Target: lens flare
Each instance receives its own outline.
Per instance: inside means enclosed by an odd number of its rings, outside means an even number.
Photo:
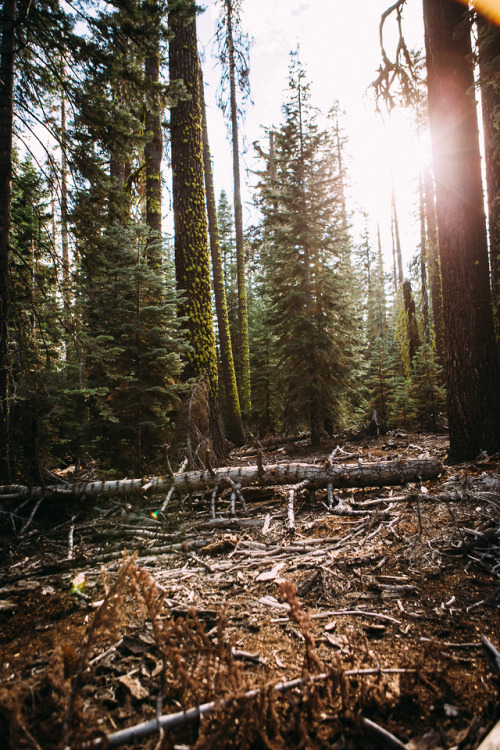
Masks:
[[[500,26],[500,0],[475,0],[471,3],[467,0],[460,0],[460,2],[468,7],[472,6],[474,10],[483,15],[491,21]]]

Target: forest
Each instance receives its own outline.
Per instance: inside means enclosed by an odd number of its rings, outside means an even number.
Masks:
[[[498,579],[500,575],[500,13],[494,0],[396,0],[380,17],[380,64],[368,83],[375,110],[407,112],[417,133],[430,139],[433,163],[422,163],[414,197],[420,238],[405,270],[397,190],[392,189],[390,252],[351,201],[348,124],[332,83],[332,104],[322,112],[311,100],[311,84],[299,45],[291,50],[280,124],[261,123],[266,136],[252,146],[258,159],[249,201],[243,157],[245,110],[252,105],[252,43],[245,27],[245,0],[210,0],[219,85],[217,94],[232,158],[232,182],[216,195],[204,72],[197,27],[204,9],[191,0],[3,0],[1,9],[0,110],[0,743],[7,748],[103,748],[126,744],[147,748],[381,748],[491,750],[500,745],[500,660]],[[404,12],[409,4],[423,6],[424,48],[413,50],[405,40]],[[389,22],[398,30],[394,51],[383,40]]]

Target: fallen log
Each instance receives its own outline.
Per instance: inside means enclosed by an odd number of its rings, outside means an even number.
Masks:
[[[293,463],[284,463],[259,466],[225,467],[210,471],[195,471],[146,479],[130,479],[84,482],[43,487],[31,487],[20,485],[0,486],[0,502],[47,498],[83,499],[102,495],[110,497],[147,496],[167,492],[172,489],[183,492],[208,492],[217,485],[221,486],[224,482],[245,487],[253,485],[268,486],[287,484],[292,485],[307,481],[311,489],[330,485],[335,488],[368,487],[400,485],[409,482],[435,478],[443,470],[440,462],[434,459],[422,460],[416,460],[363,463],[344,465]]]

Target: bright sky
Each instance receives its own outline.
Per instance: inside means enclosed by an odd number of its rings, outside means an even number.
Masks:
[[[348,137],[347,153],[350,158],[351,208],[368,210],[373,246],[376,241],[376,223],[380,222],[385,256],[391,256],[390,223],[391,168],[394,174],[402,234],[403,253],[407,261],[413,256],[419,241],[416,212],[416,192],[419,162],[424,157],[402,113],[391,115],[389,124],[376,114],[373,94],[368,90],[380,63],[378,30],[381,14],[392,4],[391,0],[262,0],[243,0],[243,30],[254,39],[250,53],[250,84],[254,104],[249,106],[243,128],[248,146],[243,163],[249,170],[256,167],[252,142],[259,139],[266,146],[263,127],[279,124],[282,119],[280,110],[288,80],[289,53],[300,43],[300,56],[311,85],[312,102],[326,112],[336,99],[346,114],[344,128]],[[217,195],[223,187],[232,198],[232,158],[225,125],[214,101],[219,76],[212,54],[212,42],[218,10],[215,0],[205,0],[206,11],[198,18],[198,35],[201,49],[205,50],[204,74],[207,85],[206,95],[211,146]],[[403,16],[406,40],[410,48],[424,48],[421,0],[409,0]],[[395,21],[386,21],[385,42],[389,57],[394,51]],[[251,221],[249,207],[244,210],[244,221]],[[251,192],[246,191],[246,200],[251,201]]]

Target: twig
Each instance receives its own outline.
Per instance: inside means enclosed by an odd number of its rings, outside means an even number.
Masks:
[[[72,560],[73,556],[74,536],[74,524],[71,524],[68,536],[68,553],[67,558],[68,560]]]
[[[492,667],[500,677],[500,654],[486,636],[481,635],[481,641],[483,646],[485,650],[489,661]]]
[[[44,498],[44,497],[43,493],[42,495],[35,505],[28,519],[22,528],[19,533],[19,536],[22,536],[30,526],[33,519],[36,513]]]
[[[207,563],[196,555],[188,552],[187,557],[200,565],[210,572],[212,574],[214,573],[214,569]]]
[[[368,732],[375,736],[383,746],[388,748],[391,750],[406,750],[406,745],[404,744],[392,734],[377,724],[370,720],[363,717],[362,720],[362,724]]]
[[[241,483],[235,483],[230,476],[225,476],[224,479],[233,489],[233,493],[231,499],[233,498],[233,495],[239,499],[242,505],[243,509],[245,515],[248,516],[248,509],[244,498],[240,490],[241,486]],[[234,506],[232,501],[231,511],[234,516],[233,510]]]
[[[216,706],[227,707],[231,701],[216,702],[212,701],[193,708],[173,714],[164,715],[149,721],[144,722],[82,744],[83,750],[87,750],[116,747],[150,735],[162,729],[171,728],[198,720],[212,711]],[[312,684],[326,680],[330,677],[331,673],[323,673],[305,678],[299,678],[283,683],[278,683],[270,687],[277,692],[282,693],[307,684]],[[385,669],[369,669],[349,670],[342,673],[346,677],[354,677],[368,675],[393,674],[403,674],[414,673],[415,669]],[[263,688],[248,691],[242,697],[246,699],[251,699],[269,690],[269,685]],[[63,750],[71,750],[68,746]]]
[[[322,619],[334,616],[346,615],[363,616],[379,619],[386,620],[397,624],[401,624],[401,621],[388,615],[381,614],[362,610],[340,610],[338,611],[330,611],[317,613],[309,615],[311,619]],[[276,618],[269,621],[273,623],[288,621],[289,618]]]
[[[215,503],[218,490],[218,484],[216,484],[211,495],[211,519],[215,519],[216,515],[215,510]]]
[[[290,532],[294,532],[295,530],[294,502],[295,494],[295,490],[292,486],[288,493],[287,516],[287,527]]]

